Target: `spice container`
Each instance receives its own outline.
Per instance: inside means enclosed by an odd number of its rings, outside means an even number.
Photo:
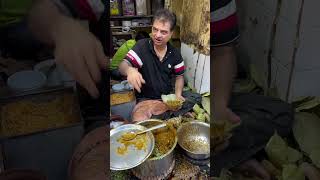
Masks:
[[[134,0],[123,0],[122,3],[123,15],[126,16],[134,16],[135,14]]]

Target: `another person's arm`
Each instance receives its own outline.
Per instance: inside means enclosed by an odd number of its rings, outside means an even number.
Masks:
[[[54,54],[57,63],[64,65],[66,69],[73,77],[77,81],[94,97],[98,97],[99,93],[95,83],[96,82],[100,81],[100,68],[107,68],[108,59],[105,55],[101,44],[89,30],[85,28],[76,20],[63,14],[57,6],[51,0],[40,0],[35,3],[29,14],[29,25],[31,30],[38,39],[54,47]]]

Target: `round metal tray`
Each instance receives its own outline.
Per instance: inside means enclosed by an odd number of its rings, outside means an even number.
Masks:
[[[110,131],[110,169],[113,170],[124,170],[133,168],[139,165],[149,158],[154,148],[155,142],[153,134],[150,132],[146,132],[147,138],[147,143],[146,141],[147,146],[146,150],[138,150],[133,146],[129,146],[128,149],[127,153],[123,155],[118,154],[117,152],[117,148],[123,146],[122,144],[117,141],[122,135],[124,133],[131,131],[138,131],[146,129],[145,127],[140,125],[134,124],[127,124],[118,127]]]

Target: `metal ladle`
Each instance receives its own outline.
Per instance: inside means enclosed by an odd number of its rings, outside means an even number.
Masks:
[[[162,124],[157,125],[142,131],[136,132],[132,132],[126,133],[122,135],[122,139],[126,140],[127,141],[134,139],[137,135],[141,134],[157,129],[165,127],[167,125],[166,123],[162,123]]]

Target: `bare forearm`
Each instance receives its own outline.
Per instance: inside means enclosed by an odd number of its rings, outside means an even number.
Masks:
[[[182,74],[181,76],[177,76],[175,82],[175,93],[176,95],[180,95],[181,97],[184,85],[184,78]]]
[[[213,105],[218,107],[223,108],[227,107],[231,92],[233,80],[235,76],[236,72],[236,58],[235,54],[234,47],[220,47],[212,50],[211,56],[213,57],[213,97],[214,101]]]
[[[121,75],[126,76],[129,74],[127,72],[128,70],[131,66],[128,62],[125,61],[127,60],[124,60],[120,63],[119,68],[119,73],[120,71]]]
[[[54,3],[49,0],[40,0],[35,3],[30,12],[28,17],[29,25],[30,29],[39,40],[50,45],[54,45],[55,38],[55,34],[56,30],[60,24],[68,18],[60,13],[59,10]]]

